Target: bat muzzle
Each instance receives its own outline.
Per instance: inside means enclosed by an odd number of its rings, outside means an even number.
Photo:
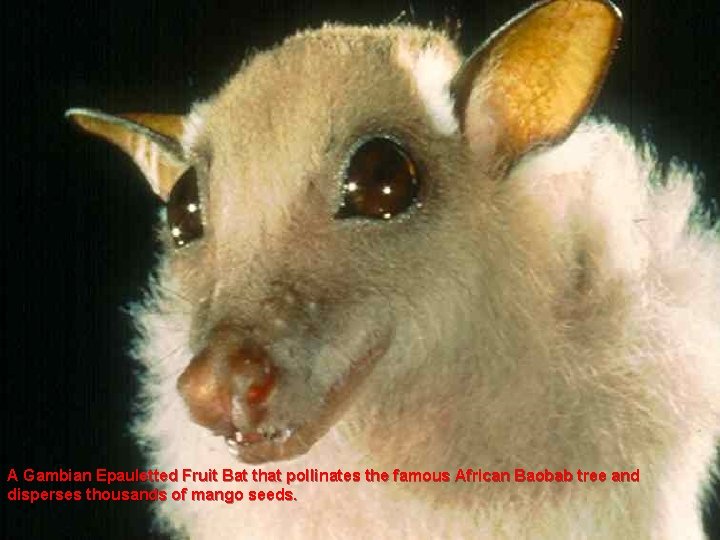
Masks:
[[[178,380],[177,386],[188,407],[194,421],[216,433],[226,435],[234,434],[239,428],[252,433],[265,418],[267,399],[275,388],[278,371],[264,347],[249,341],[237,345],[232,335],[232,330],[221,327],[214,332],[212,343],[195,356]]]
[[[239,330],[228,325],[220,325],[212,332],[209,344],[194,357],[177,381],[177,388],[183,398],[194,421],[226,439],[230,452],[246,463],[258,463],[291,459],[308,451],[332,426],[345,409],[356,389],[365,379],[379,358],[383,356],[391,342],[388,334],[366,347],[319,399],[317,407],[312,407],[312,412],[293,421],[276,419],[274,410],[283,398],[290,374],[279,367],[265,347],[251,340],[238,338]]]

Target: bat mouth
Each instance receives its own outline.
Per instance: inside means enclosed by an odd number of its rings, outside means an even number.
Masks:
[[[352,397],[368,376],[379,359],[384,356],[391,342],[391,333],[388,332],[364,353],[355,360],[341,377],[335,381],[325,395],[321,409],[312,417],[296,425],[276,426],[263,425],[251,430],[244,431],[238,430],[224,436],[229,452],[243,462],[250,464],[259,464],[267,462],[288,460],[302,455],[309,451],[315,443],[323,437],[342,415],[352,401]]]

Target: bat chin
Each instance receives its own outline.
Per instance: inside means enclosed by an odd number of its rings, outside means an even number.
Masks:
[[[214,430],[225,438],[229,452],[242,462],[252,464],[289,460],[307,453],[332,427],[342,416],[375,365],[385,354],[391,342],[391,334],[387,332],[354,361],[349,367],[331,386],[325,394],[321,405],[312,416],[294,424],[282,423],[273,424],[271,405],[266,412],[264,420],[254,429],[246,429],[240,428],[231,423],[224,429]]]

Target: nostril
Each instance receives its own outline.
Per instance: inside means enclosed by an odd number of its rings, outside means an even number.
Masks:
[[[274,372],[270,372],[262,382],[251,385],[246,394],[246,400],[249,405],[259,405],[264,403],[269,395],[274,386],[275,382]]]
[[[214,340],[193,359],[178,379],[177,387],[187,406],[194,421],[217,432],[231,433],[239,429],[255,428],[264,419],[268,400],[277,382],[277,370],[265,348],[249,340],[238,346],[237,341],[224,334],[221,340],[217,332]]]
[[[244,344],[229,360],[237,394],[244,395],[246,412],[249,416],[251,422],[255,424],[259,423],[264,415],[267,400],[276,383],[276,369],[266,349],[256,344]]]

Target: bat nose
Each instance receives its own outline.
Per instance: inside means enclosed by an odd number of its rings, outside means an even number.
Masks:
[[[265,347],[250,341],[239,342],[228,328],[220,328],[212,334],[209,344],[194,357],[177,381],[177,388],[187,405],[193,420],[219,434],[230,435],[238,430],[251,430],[258,426],[265,416],[268,399],[276,384],[277,370]]]

